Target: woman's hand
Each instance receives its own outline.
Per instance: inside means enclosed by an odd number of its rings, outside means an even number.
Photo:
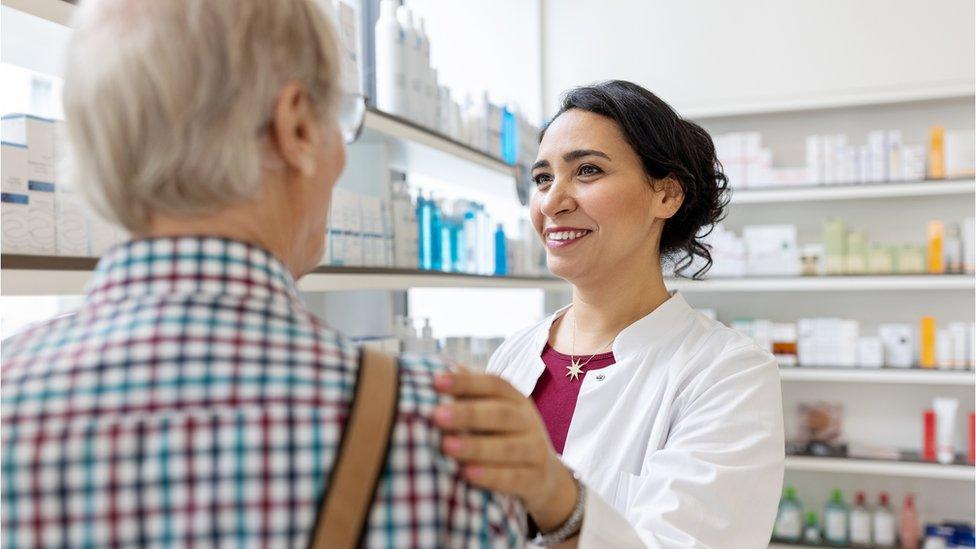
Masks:
[[[495,491],[520,497],[542,532],[555,530],[568,518],[578,498],[577,488],[571,474],[553,450],[544,425],[533,403],[500,377],[468,372],[457,372],[438,376],[435,380],[437,392],[455,397],[454,404],[440,406],[435,411],[434,419],[444,432],[442,450],[462,464],[464,477],[472,484]]]

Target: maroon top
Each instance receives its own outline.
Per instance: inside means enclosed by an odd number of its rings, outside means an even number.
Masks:
[[[541,356],[546,368],[539,378],[531,396],[545,424],[554,448],[561,455],[563,451],[568,431],[575,408],[581,385],[587,372],[609,366],[616,362],[612,352],[597,354],[590,361],[590,355],[575,355],[576,359],[585,364],[582,369],[578,379],[574,380],[566,376],[573,357],[554,350],[547,342]]]

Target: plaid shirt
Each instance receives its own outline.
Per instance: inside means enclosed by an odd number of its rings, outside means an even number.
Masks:
[[[262,249],[222,238],[186,238],[137,240],[116,248],[99,262],[82,308],[4,341],[2,372],[2,543],[5,548],[65,546],[305,547],[334,461],[355,385],[358,349],[303,308],[293,280],[281,263]],[[490,547],[522,545],[524,514],[513,500],[472,487],[461,480],[457,464],[439,453],[440,436],[429,417],[439,398],[432,388],[433,374],[445,368],[435,360],[402,359],[398,413],[389,454],[369,517],[364,542],[369,547]]]

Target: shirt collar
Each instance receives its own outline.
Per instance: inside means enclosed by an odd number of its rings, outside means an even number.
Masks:
[[[286,267],[269,252],[252,244],[220,237],[186,236],[153,238],[133,240],[112,249],[101,258],[86,291],[89,301],[115,300],[149,294],[199,293],[243,296],[257,298],[282,297],[299,302],[298,294],[294,279]]]
[[[615,359],[619,361],[632,355],[644,355],[666,344],[668,335],[677,332],[682,326],[682,321],[692,318],[694,311],[679,292],[673,291],[670,298],[648,314],[625,328],[618,334],[613,343],[612,349]],[[571,305],[567,305],[551,315],[542,323],[533,343],[536,350],[535,355],[541,355],[549,336],[553,322],[567,311]]]

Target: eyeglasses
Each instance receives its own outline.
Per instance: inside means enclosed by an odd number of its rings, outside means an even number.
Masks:
[[[363,129],[366,111],[366,99],[364,95],[356,93],[343,93],[340,99],[338,111],[338,121],[343,138],[346,144],[350,144],[356,141],[361,134]]]

